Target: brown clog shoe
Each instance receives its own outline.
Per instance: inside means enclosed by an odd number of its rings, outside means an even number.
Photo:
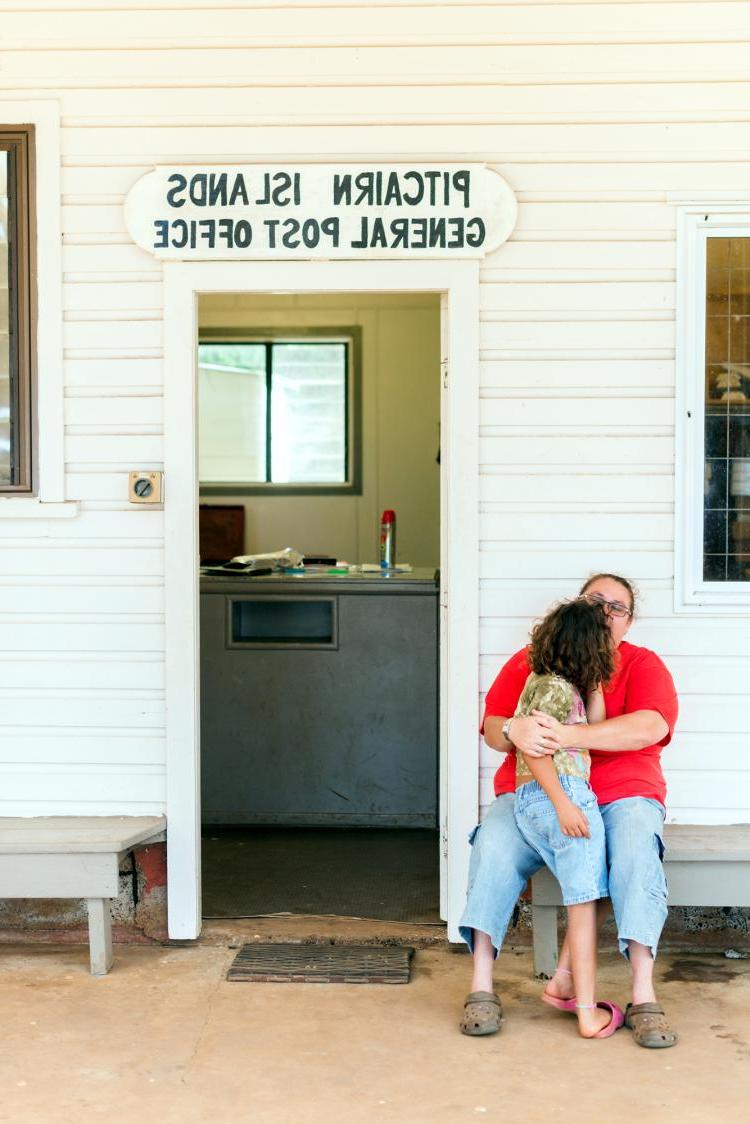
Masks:
[[[678,1037],[668,1024],[663,1007],[655,1001],[637,1004],[628,1003],[625,1013],[625,1025],[632,1030],[635,1042],[640,1046],[651,1049],[669,1048],[676,1044]]]
[[[498,996],[493,993],[482,991],[476,991],[468,994],[464,1002],[464,1014],[460,1024],[462,1033],[472,1036],[479,1036],[492,1034],[499,1031],[502,1023],[502,1005]]]

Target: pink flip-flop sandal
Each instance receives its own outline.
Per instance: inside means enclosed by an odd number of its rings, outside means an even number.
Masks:
[[[541,995],[542,1001],[555,1008],[563,1011],[575,1013],[577,1006],[576,997],[565,999],[550,995],[545,989]],[[572,971],[558,966],[555,973],[561,972],[572,977]]]
[[[611,1015],[610,1022],[592,1037],[599,1038],[606,1038],[612,1035],[617,1030],[624,1025],[625,1019],[624,1011],[616,1004],[604,1001],[600,1001],[595,1005],[599,1008],[610,1011]]]
[[[551,995],[543,990],[541,997],[542,1001],[555,1008],[563,1011],[575,1013],[577,1005],[575,997],[564,999]]]

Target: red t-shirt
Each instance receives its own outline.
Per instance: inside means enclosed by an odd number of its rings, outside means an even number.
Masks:
[[[648,649],[622,641],[619,646],[616,671],[610,683],[605,686],[604,699],[607,719],[642,710],[656,710],[668,724],[668,732],[661,742],[637,751],[609,752],[591,750],[591,786],[600,804],[627,797],[641,796],[653,798],[665,803],[666,787],[660,763],[661,749],[670,742],[678,714],[677,697],[671,675],[659,657]],[[487,695],[481,732],[487,717],[513,715],[528,674],[527,650],[523,649],[510,658],[498,674]],[[494,777],[495,795],[515,791],[515,751],[510,751]]]

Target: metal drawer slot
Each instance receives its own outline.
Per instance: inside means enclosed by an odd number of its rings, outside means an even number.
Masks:
[[[333,649],[338,647],[336,598],[299,598],[264,596],[255,597],[228,598],[228,635],[227,646],[233,648],[320,648]]]

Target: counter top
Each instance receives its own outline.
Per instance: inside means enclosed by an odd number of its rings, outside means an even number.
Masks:
[[[277,573],[261,576],[244,575],[240,573],[216,574],[200,574],[200,588],[203,593],[237,592],[239,588],[244,593],[256,589],[268,593],[275,589],[286,593],[295,588],[317,593],[324,589],[337,592],[375,593],[380,592],[436,592],[438,587],[437,570],[430,568],[416,568],[410,573],[401,572],[329,573],[324,568],[302,573]]]

